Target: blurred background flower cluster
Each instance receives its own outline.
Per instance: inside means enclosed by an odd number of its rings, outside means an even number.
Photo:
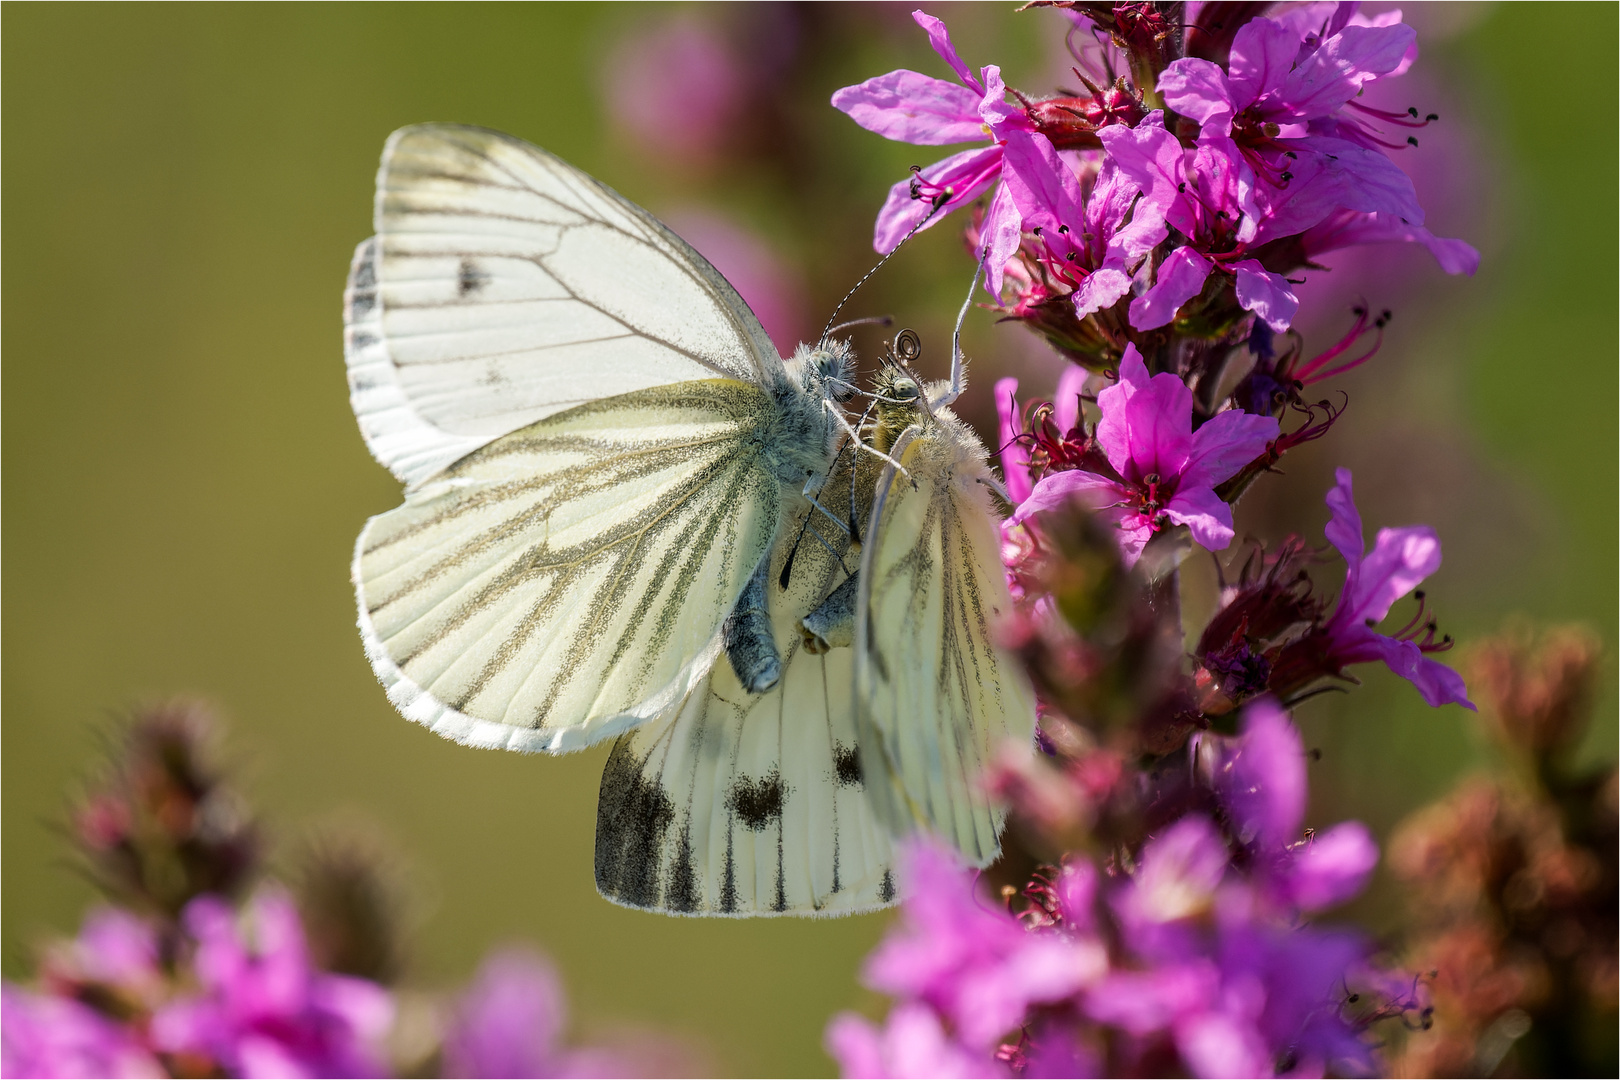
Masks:
[[[735,281],[782,349],[811,334],[873,260],[872,219],[886,192],[930,151],[868,136],[828,104],[836,89],[900,66],[946,76],[902,6],[8,9],[3,48],[9,213],[5,399],[4,907],[7,1039],[15,1009],[66,1009],[89,1042],[176,1071],[251,1068],[187,1037],[206,1008],[240,1017],[265,940],[298,941],[298,1051],[366,1070],[478,1052],[464,1017],[503,978],[528,989],[500,996],[552,1018],[564,983],[578,1024],[543,1052],[583,1055],[643,1026],[685,1033],[726,1073],[823,1073],[822,1027],[841,1008],[878,1015],[883,1001],[851,980],[890,920],[737,924],[665,919],[610,907],[590,887],[592,807],[605,748],[552,761],[460,752],[397,717],[373,681],[355,637],[347,561],[360,522],[398,499],[354,432],[340,367],[339,296],[352,245],[367,235],[376,153],[395,126],[436,118],[495,126],[558,152],[660,215]],[[1322,257],[1332,270],[1300,285],[1302,334],[1337,341],[1364,310],[1392,312],[1376,360],[1336,380],[1351,402],[1328,449],[1306,444],[1242,503],[1238,537],[1320,536],[1334,465],[1350,465],[1369,522],[1432,524],[1446,540],[1446,570],[1429,584],[1482,715],[1430,710],[1391,675],[1369,672],[1352,705],[1327,694],[1295,714],[1310,757],[1308,823],[1361,820],[1390,843],[1367,892],[1341,912],[1427,980],[1434,1024],[1389,1044],[1399,1068],[1416,1076],[1578,1070],[1613,1022],[1616,566],[1615,267],[1591,237],[1615,233],[1614,10],[1592,6],[1421,4],[1404,9],[1424,52],[1388,106],[1440,115],[1401,156],[1437,236],[1466,236],[1484,256],[1476,278],[1445,278],[1424,251],[1386,244]],[[867,285],[846,316],[890,314],[921,333],[927,372],[940,375],[970,264],[955,226],[922,232]],[[935,12],[1018,87],[1072,84],[1061,13],[967,4]],[[1064,360],[1034,335],[980,311],[964,331],[973,387],[958,407],[996,445],[995,379],[1052,386]],[[149,711],[134,729],[110,726],[107,712],[182,690],[223,703],[238,780],[223,786],[199,751],[196,712]],[[1201,627],[1220,595],[1213,567],[1186,564],[1187,626]],[[110,729],[113,770],[70,800],[64,796]],[[148,1016],[165,1041],[121,1045],[106,1016]],[[80,875],[62,866],[64,830],[89,853]],[[491,948],[528,940],[552,960],[514,959]],[[872,356],[882,331],[857,329],[856,348]],[[404,1047],[383,1031],[430,1032]],[[238,790],[276,827],[260,829]],[[120,906],[86,916],[102,892]]]

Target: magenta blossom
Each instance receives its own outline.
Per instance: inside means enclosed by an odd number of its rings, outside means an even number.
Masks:
[[[1104,948],[1093,939],[1034,934],[1010,914],[980,894],[973,884],[973,872],[963,869],[952,853],[924,841],[910,844],[902,854],[901,881],[905,899],[902,925],[868,958],[863,977],[868,986],[899,997],[924,1001],[950,1020],[959,1038],[969,1046],[983,1045],[1015,1028],[1031,1004],[1062,1000],[1102,974],[1107,964]]]
[[[1242,737],[1232,741],[1221,756],[1215,787],[1237,841],[1247,848],[1252,875],[1269,898],[1287,908],[1316,912],[1359,895],[1378,860],[1378,849],[1367,828],[1359,822],[1344,822],[1301,841],[1307,794],[1306,755],[1301,736],[1284,711],[1268,698],[1246,707]]]
[[[1435,627],[1420,604],[1418,615],[1392,637],[1373,629],[1387,614],[1395,602],[1410,593],[1441,565],[1441,544],[1433,529],[1425,526],[1380,529],[1371,554],[1366,553],[1360,516],[1354,502],[1351,471],[1341,468],[1336,471],[1337,484],[1326,498],[1332,515],[1324,534],[1347,561],[1347,576],[1336,608],[1321,630],[1326,662],[1336,669],[1352,663],[1383,661],[1394,673],[1412,682],[1431,706],[1453,703],[1474,709],[1460,674],[1424,654],[1450,648],[1450,639],[1434,640]]]
[[[1346,248],[1366,244],[1397,242],[1422,244],[1446,273],[1472,276],[1478,268],[1480,256],[1477,250],[1462,240],[1436,237],[1426,228],[1404,222],[1391,215],[1340,209],[1307,230],[1299,240],[1305,260],[1315,262],[1318,256]]]
[[[1416,39],[1412,29],[1397,22],[1382,26],[1329,24],[1329,37],[1302,40],[1297,29],[1260,17],[1245,24],[1234,37],[1227,71],[1207,60],[1185,57],[1170,64],[1158,82],[1168,108],[1201,124],[1199,143],[1235,145],[1261,182],[1258,200],[1276,220],[1272,237],[1300,232],[1337,207],[1394,215],[1418,226],[1424,221],[1410,178],[1370,142],[1385,146],[1355,121],[1340,121],[1339,114],[1369,83],[1401,68]]]
[[[1201,292],[1210,273],[1217,270],[1233,279],[1239,304],[1279,332],[1288,328],[1299,305],[1287,279],[1266,269],[1249,251],[1274,233],[1257,201],[1253,173],[1228,139],[1205,142],[1189,153],[1163,125],[1163,111],[1155,110],[1133,129],[1115,125],[1100,130],[1099,137],[1122,173],[1142,189],[1142,203],[1190,240],[1187,245],[1174,249],[1157,269],[1154,285],[1130,304],[1130,324],[1141,331],[1171,323],[1180,307]]]
[[[1235,536],[1231,509],[1213,489],[1263,453],[1280,431],[1276,419],[1232,410],[1220,413],[1192,431],[1192,394],[1179,378],[1165,372],[1150,378],[1139,352],[1131,344],[1122,357],[1119,383],[1100,392],[1097,402],[1102,415],[1095,435],[1112,469],[1112,476],[1080,469],[1049,474],[1038,483],[1011,517],[1012,524],[1078,496],[1119,527],[1126,564],[1134,565],[1148,541],[1168,523],[1187,526],[1196,542],[1210,550],[1225,550]]]
[[[152,1042],[162,1051],[200,1055],[214,1061],[227,1075],[273,1077],[359,1077],[383,1075],[385,1066],[380,1044],[393,1020],[393,1004],[385,989],[364,979],[319,972],[312,966],[298,913],[291,899],[278,891],[263,891],[250,903],[244,925],[223,900],[207,894],[193,901],[183,912],[182,924],[195,945],[193,964],[200,992],[167,1004],[152,1017]]]
[[[997,66],[985,66],[977,76],[959,57],[943,22],[917,9],[912,17],[928,34],[933,48],[957,75],[961,85],[902,69],[836,91],[831,103],[867,129],[893,140],[922,145],[945,145],[989,139],[991,145],[958,153],[922,169],[913,179],[895,184],[876,221],[874,241],[875,250],[887,254],[938,205],[932,224],[945,213],[975,200],[1002,177],[1005,134],[1030,126],[1022,111],[1005,104],[1006,89]],[[986,242],[1000,260],[986,265],[1002,266],[1018,247],[1020,227],[1016,209],[1003,189],[993,200],[983,230]]]
[[[6,983],[0,993],[0,1073],[8,1077],[160,1077],[168,1075],[135,1032],[71,997],[30,992]]]
[[[617,44],[603,70],[608,76],[604,86],[609,115],[627,136],[665,158],[702,164],[717,155],[734,129],[738,113],[746,104],[747,72],[719,33],[702,22],[682,19],[654,25]]]
[[[1227,842],[1208,818],[1189,815],[1144,845],[1135,875],[1112,897],[1134,964],[1120,966],[1085,992],[1081,1002],[1086,1017],[1140,1040],[1167,1036],[1190,1075],[1203,1076],[1319,1075],[1329,1065],[1370,1072],[1370,1050],[1340,1012],[1346,977],[1365,962],[1368,946],[1356,935],[1294,926],[1271,917],[1242,877],[1231,870]]]
[[[1109,307],[1129,292],[1134,272],[1145,256],[1169,235],[1158,203],[1136,200],[1141,187],[1121,172],[1112,160],[1104,160],[1083,200],[1080,181],[1044,135],[1013,130],[1006,137],[1005,190],[1009,193],[1025,228],[1033,232],[1038,242],[1038,258],[1053,279],[1071,287],[1078,319]],[[986,267],[999,279],[999,267],[992,262],[999,253],[992,244]],[[993,291],[999,293],[1000,280],[993,280]]]
[[[895,1006],[881,1027],[854,1013],[839,1013],[829,1024],[825,1037],[827,1052],[839,1062],[842,1074],[849,1077],[927,1080],[931,1078],[964,1078],[1009,1076],[1009,1070],[987,1052],[966,1047],[946,1032],[938,1015],[925,1005],[909,1001]]]

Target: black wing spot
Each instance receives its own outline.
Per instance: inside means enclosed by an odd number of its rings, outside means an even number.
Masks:
[[[741,821],[746,828],[753,832],[762,832],[773,822],[780,819],[787,790],[780,777],[779,771],[774,769],[757,782],[742,775],[734,782],[726,798],[726,805]]]
[[[656,907],[659,899],[661,852],[665,833],[674,821],[676,808],[667,793],[656,783],[643,776],[640,763],[630,751],[627,737],[616,743],[604,770],[599,798],[595,850],[595,871],[598,890],[604,895],[638,907]]]
[[[885,869],[879,888],[879,896],[881,901],[886,904],[892,902],[895,896],[895,888],[891,870]]]
[[[833,750],[834,772],[835,780],[838,786],[850,788],[861,788],[863,783],[858,746],[847,746],[835,742]]]
[[[460,263],[458,273],[458,297],[465,298],[480,290],[491,280],[490,275],[482,271],[471,258],[463,258]]]

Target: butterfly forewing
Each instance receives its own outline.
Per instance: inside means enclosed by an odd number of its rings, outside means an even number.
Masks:
[[[357,249],[346,294],[346,346],[354,408],[373,453],[406,482],[415,484],[484,442],[584,402],[652,386],[719,376],[759,383],[781,371],[781,362],[752,312],[705,260],[651,216],[564,161],[511,136],[460,125],[430,124],[402,129],[389,139],[378,178],[375,237]]]
[[[772,556],[768,581],[774,636],[783,658],[783,679],[766,694],[747,694],[724,656],[678,709],[619,738],[604,772],[598,810],[595,869],[602,894],[629,906],[700,915],[843,914],[884,906],[894,899],[890,843],[864,788],[851,697],[853,653],[847,646],[816,654],[805,649],[798,625],[853,571],[860,551],[818,511],[803,509],[787,524]],[[843,511],[850,491],[847,467],[834,473],[822,490],[823,504]],[[859,466],[855,520],[865,521],[876,471],[864,456]],[[788,556],[794,558],[786,591],[778,585]],[[806,514],[822,539],[808,532],[795,542]]]
[[[974,864],[986,865],[998,855],[1002,813],[982,789],[983,773],[998,745],[1009,738],[1028,744],[1035,720],[1033,695],[1020,669],[993,644],[993,624],[1012,610],[1001,562],[984,452],[976,437],[946,410],[936,409],[937,419],[922,419],[896,447],[904,474],[887,469],[877,488],[881,504],[862,562],[855,649],[855,709],[868,783],[880,818],[897,835],[923,829],[950,841]]]
[[[586,404],[501,437],[416,488],[400,508],[370,520],[358,543],[354,571],[367,654],[403,714],[463,743],[529,750],[570,750],[647,719],[683,697],[700,680],[719,651],[718,631],[743,585],[778,530],[780,481],[763,466],[754,434],[772,413],[767,393],[735,380],[704,380],[645,390]]]

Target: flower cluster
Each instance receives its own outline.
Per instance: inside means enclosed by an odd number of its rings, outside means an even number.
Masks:
[[[956,81],[900,70],[839,91],[832,103],[868,130],[915,144],[981,143],[895,184],[877,219],[876,246],[884,252],[956,208],[969,209],[963,235],[999,313],[1037,333],[1071,361],[1050,398],[1020,401],[1014,378],[995,385],[1001,463],[1013,509],[1003,528],[1003,556],[1018,609],[1001,629],[1038,691],[1037,751],[1007,746],[983,781],[1011,806],[1007,856],[984,874],[1001,892],[993,901],[945,853],[922,845],[907,854],[903,923],[869,960],[865,982],[897,999],[884,1025],[846,1014],[829,1027],[828,1046],[850,1076],[1311,1075],[1378,1072],[1383,1030],[1430,1028],[1428,983],[1389,967],[1365,936],[1309,921],[1359,893],[1379,858],[1371,833],[1355,821],[1321,831],[1305,827],[1307,752],[1287,710],[1321,690],[1355,684],[1358,666],[1378,663],[1410,682],[1429,705],[1474,708],[1419,586],[1441,566],[1440,539],[1425,525],[1364,531],[1349,470],[1337,470],[1322,541],[1292,536],[1221,563],[1219,603],[1205,627],[1189,637],[1182,622],[1179,565],[1195,547],[1223,553],[1239,538],[1234,504],[1293,448],[1328,436],[1349,402],[1307,399],[1306,392],[1376,356],[1391,314],[1359,306],[1344,337],[1313,355],[1295,330],[1299,279],[1322,254],[1357,243],[1424,243],[1446,271],[1472,273],[1479,257],[1467,244],[1430,235],[1412,183],[1398,163],[1434,115],[1380,111],[1358,100],[1369,85],[1401,76],[1417,57],[1414,32],[1394,13],[1366,18],[1353,3],[1289,5],[1035,2],[1063,10],[1083,92],[1037,98],[1006,88],[998,67],[968,68],[938,18],[913,14]]]
[[[386,984],[396,947],[384,941],[390,920],[376,909],[378,873],[356,857],[318,859],[304,872],[300,898],[272,882],[249,891],[258,870],[256,834],[208,753],[211,720],[196,706],[153,709],[130,725],[110,773],[83,798],[73,813],[76,839],[90,870],[117,904],[92,910],[76,938],[45,947],[32,985],[3,985],[0,1074],[12,1077],[118,1076],[376,1077],[400,1074],[480,1077],[628,1075],[637,1064],[613,1051],[560,1045],[566,1010],[557,977],[541,958],[517,952],[492,956],[466,993],[435,1007],[442,1040],[401,1052],[395,1027],[400,999]]]
[[[1169,336],[1220,343],[1256,320],[1280,333],[1290,326],[1300,304],[1289,275],[1312,270],[1319,255],[1361,244],[1397,241],[1425,244],[1448,273],[1473,273],[1479,256],[1468,244],[1431,235],[1411,181],[1391,155],[1417,145],[1409,131],[1439,119],[1433,114],[1391,114],[1356,101],[1369,84],[1401,76],[1416,58],[1415,33],[1394,13],[1369,19],[1349,4],[1280,5],[1278,16],[1244,19],[1234,4],[1205,4],[1183,23],[1157,5],[1059,2],[1031,5],[1061,7],[1099,47],[1095,55],[1074,54],[1086,93],[1037,98],[1006,87],[996,64],[973,70],[962,60],[942,21],[918,10],[913,16],[957,81],[901,69],[838,91],[832,103],[862,126],[893,140],[922,145],[983,143],[922,168],[894,186],[877,219],[874,246],[887,253],[913,230],[989,194],[989,202],[966,232],[997,305],[1082,364],[1099,370],[1115,362],[1132,341],[1149,354],[1161,351]],[[1184,31],[1206,17],[1238,29],[1229,36]]]
[[[909,897],[902,923],[868,960],[865,982],[900,999],[882,1027],[850,1013],[835,1019],[826,1038],[848,1076],[1141,1075],[1169,1071],[1211,1076],[1371,1072],[1375,1062],[1362,1033],[1373,1020],[1402,1013],[1421,1018],[1427,1006],[1417,982],[1394,980],[1371,965],[1371,944],[1356,933],[1300,926],[1299,915],[1335,906],[1359,893],[1378,857],[1367,829],[1354,821],[1314,835],[1301,833],[1305,794],[1305,752],[1298,733],[1276,705],[1263,701],[1247,710],[1241,736],[1201,740],[1189,756],[1207,803],[1204,812],[1184,814],[1140,846],[1129,865],[1072,854],[999,906],[946,853],[922,843],[908,850],[903,883]]]

